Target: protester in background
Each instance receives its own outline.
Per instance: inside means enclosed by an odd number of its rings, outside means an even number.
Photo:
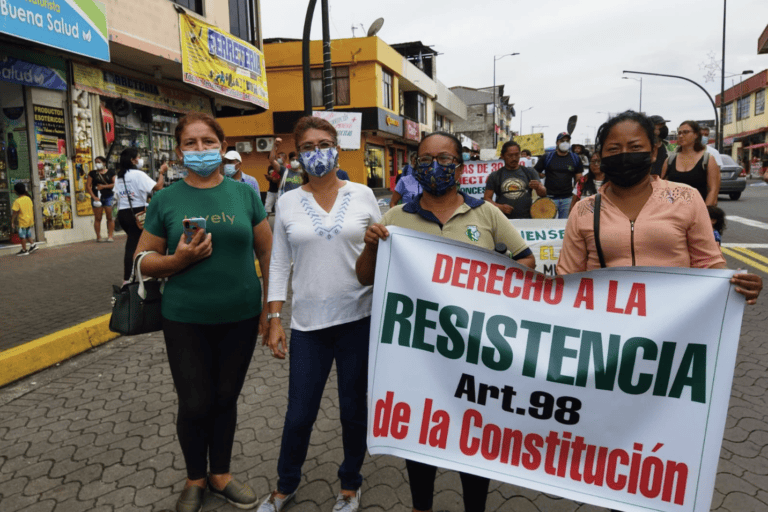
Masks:
[[[549,197],[556,205],[558,209],[557,218],[567,218],[569,214],[575,179],[582,175],[583,165],[579,156],[572,152],[570,142],[572,137],[566,132],[562,132],[556,137],[557,145],[556,150],[548,153],[543,157],[539,159],[535,167],[536,171],[546,179],[546,189]]]
[[[600,127],[596,139],[596,152],[601,155],[601,168],[609,182],[601,188],[600,231],[594,234],[595,195],[579,202],[570,215],[556,272],[561,276],[601,268],[596,241],[599,240],[607,267],[642,266],[657,266],[687,268],[726,268],[726,263],[715,241],[707,209],[699,194],[688,186],[660,179],[649,174],[653,160],[654,136],[653,123],[645,116],[637,112],[627,111],[611,119]],[[736,285],[736,291],[746,297],[748,304],[754,304],[762,288],[762,278],[753,274],[736,274],[730,281]]]
[[[601,160],[599,155],[596,151],[591,157],[590,162],[590,166],[587,174],[580,179],[577,184],[571,206],[571,211],[579,200],[595,195],[603,184],[605,179],[605,176],[601,169]]]
[[[222,169],[224,176],[239,182],[244,183],[252,187],[260,198],[260,188],[256,179],[249,175],[245,174],[242,170],[242,159],[240,154],[234,150],[229,150],[224,156],[224,165]]]
[[[357,261],[356,270],[358,280],[366,286],[374,283],[377,250],[379,239],[385,239],[390,235],[385,226],[399,226],[470,244],[492,251],[497,243],[503,243],[517,262],[535,269],[535,258],[517,231],[495,206],[482,200],[475,199],[458,190],[456,184],[460,182],[463,160],[460,141],[452,134],[437,132],[423,137],[418,150],[418,167],[415,174],[424,191],[419,199],[387,211],[380,224],[373,224],[365,233],[365,248]],[[406,460],[414,512],[431,511],[437,467],[410,460]],[[490,479],[460,472],[465,512],[484,512]],[[469,238],[467,225],[475,226],[479,232],[476,237]]]
[[[478,150],[472,149],[471,152],[470,161],[479,161],[481,160],[480,155],[480,151]]]
[[[186,465],[187,481],[177,503],[176,511],[201,511],[205,488],[240,508],[253,508],[258,500],[252,488],[232,478],[230,465],[237,420],[237,403],[259,334],[266,338],[268,327],[261,286],[253,261],[254,251],[264,274],[264,296],[267,292],[272,236],[260,198],[250,186],[223,177],[219,172],[227,143],[221,126],[208,114],[194,113],[182,118],[175,129],[176,155],[189,172],[185,179],[156,194],[148,208],[145,227],[137,252],[153,251],[142,260],[142,275],[168,279],[162,295],[163,330],[168,360],[178,398],[177,433]],[[199,230],[188,243],[183,230],[184,219],[197,217],[207,218],[205,230]]]
[[[701,128],[701,132],[702,136],[701,141],[702,145],[704,145],[706,149],[714,158],[718,166],[718,167],[722,168],[723,164],[721,153],[712,145],[709,144],[710,140],[709,138],[710,132],[710,128],[704,124]]]
[[[279,202],[279,198],[284,194],[300,187],[308,182],[308,178],[302,169],[297,152],[291,152],[289,156],[289,168],[281,167],[281,180],[278,193],[278,204]]]
[[[100,230],[102,216],[106,211],[108,233],[107,242],[114,242],[113,235],[114,235],[115,223],[113,217],[114,193],[114,189],[116,178],[116,173],[112,170],[107,168],[107,162],[104,156],[99,156],[94,159],[94,170],[90,171],[87,177],[85,189],[91,196],[91,203],[94,214],[94,227],[97,242],[102,242]]]
[[[522,218],[527,219],[531,218],[532,194],[534,190],[539,197],[547,197],[547,190],[541,182],[537,173],[532,169],[520,165],[520,147],[518,143],[513,141],[508,141],[502,146],[501,156],[505,163],[505,166],[491,173],[486,180],[486,188],[484,194],[484,200],[490,204],[496,206],[509,219]]]
[[[531,151],[526,149],[522,149],[521,151],[520,164],[527,168],[533,168],[534,165],[533,162]]]
[[[392,194],[390,202],[390,208],[394,208],[401,200],[404,204],[412,201],[422,193],[422,189],[414,175],[414,168],[416,164],[416,152],[411,154],[411,164],[406,167],[403,172],[403,176],[397,181],[395,189]]]
[[[268,344],[275,358],[285,359],[287,351],[286,337],[280,322],[280,314],[288,294],[288,284],[293,261],[290,364],[288,401],[277,471],[279,476],[276,488],[259,507],[259,512],[280,512],[294,495],[300,483],[313,425],[317,417],[324,388],[334,361],[337,371],[344,460],[337,471],[342,486],[333,510],[337,512],[355,512],[360,506],[360,490],[363,478],[360,472],[366,453],[367,418],[367,375],[372,289],[357,282],[354,269],[355,262],[362,250],[365,230],[380,219],[380,209],[371,189],[363,185],[339,179],[336,174],[338,155],[336,129],[324,119],[308,116],[300,119],[295,127],[294,136],[301,163],[309,178],[309,183],[279,198],[274,228],[275,239],[270,272],[269,308],[270,330]]]
[[[672,154],[663,164],[661,177],[667,180],[692,186],[699,192],[706,204],[716,206],[720,184],[720,168],[712,155],[706,149],[701,141],[702,137],[700,126],[694,121],[684,121],[677,130],[677,137],[678,145],[677,152]]]
[[[38,249],[37,245],[32,239],[34,228],[34,209],[31,195],[27,191],[24,183],[18,182],[14,184],[14,191],[18,197],[14,202],[12,206],[12,224],[18,227],[18,234],[22,248],[16,255],[19,256],[27,256]],[[27,243],[31,244],[29,250],[27,250]]]
[[[274,171],[271,165],[267,169],[265,176],[269,183],[268,191],[266,196],[265,209],[269,215],[273,214],[276,201],[277,201],[278,197],[279,186],[281,181],[281,176],[279,172]]]
[[[462,157],[465,161],[469,161],[472,155],[471,149],[463,145],[462,150]]]
[[[578,155],[581,160],[582,164],[584,170],[588,169],[589,165],[590,156],[589,152],[584,145],[580,144],[573,144],[572,148],[574,153]]]
[[[164,178],[168,165],[161,166],[157,183],[142,170],[144,163],[136,147],[130,147],[123,150],[120,157],[116,183],[114,189],[118,197],[118,219],[120,224],[127,236],[124,258],[123,286],[128,283],[133,270],[133,257],[143,229],[136,221],[136,215],[144,212],[148,203],[148,197],[152,192],[161,190],[164,185]]]
[[[662,116],[654,115],[649,118],[654,125],[654,130],[655,142],[654,146],[655,160],[652,166],[651,175],[661,175],[663,165],[668,156],[668,153],[666,145],[666,140],[669,134],[669,130],[666,124],[670,120],[665,120]]]

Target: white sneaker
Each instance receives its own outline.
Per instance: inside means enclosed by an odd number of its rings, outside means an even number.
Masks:
[[[333,508],[333,512],[357,512],[360,505],[361,491],[362,490],[358,489],[354,496],[350,496],[340,493],[337,497],[336,503]]]
[[[282,498],[277,497],[279,491],[275,490],[263,501],[257,510],[257,512],[281,512],[288,501],[289,501],[295,496],[296,492],[294,492],[281,499]]]

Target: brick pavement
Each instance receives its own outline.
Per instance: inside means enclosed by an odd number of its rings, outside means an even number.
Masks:
[[[184,481],[184,465],[175,433],[176,398],[160,333],[145,336],[125,337],[0,390],[0,510],[4,512],[159,511],[172,508]],[[768,508],[768,376],[768,311],[759,306],[747,308],[712,510],[720,512],[765,512]],[[277,459],[287,395],[288,363],[275,360],[260,346],[255,353],[239,404],[239,425],[234,448],[233,471],[248,481],[262,497],[275,485]],[[289,512],[330,511],[339,485],[336,474],[342,453],[335,372],[330,378],[313,435],[301,487]],[[403,461],[389,456],[368,457],[364,466],[363,507],[366,511],[410,511],[410,498]],[[487,511],[532,511],[583,512],[604,510],[494,481],[489,497]],[[460,484],[456,472],[440,472],[436,484],[435,510],[460,511]],[[236,510],[215,497],[208,496],[204,510]]]
[[[3,256],[0,261],[0,351],[5,350],[108,313],[111,309],[112,284],[121,284],[122,278],[123,258],[126,236],[117,236],[114,243],[81,242],[64,246],[44,247],[28,257]]]

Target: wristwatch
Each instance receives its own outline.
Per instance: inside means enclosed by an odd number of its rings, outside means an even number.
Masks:
[[[268,321],[271,321],[271,319],[276,318],[282,318],[281,313],[277,312],[278,313],[268,313],[267,318]]]

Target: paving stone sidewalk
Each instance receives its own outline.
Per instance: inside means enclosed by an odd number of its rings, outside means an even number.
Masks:
[[[185,479],[184,464],[175,433],[176,398],[161,334],[122,338],[0,391],[0,512],[171,511]],[[768,405],[766,401],[768,358],[768,311],[760,307],[747,308],[712,510],[723,512],[765,512],[768,508]],[[255,353],[239,404],[239,426],[234,447],[233,472],[249,482],[262,497],[275,486],[277,460],[287,396],[288,364],[274,359],[260,346]],[[313,435],[301,487],[288,512],[331,511],[339,484],[336,474],[342,451],[335,372],[329,380]],[[385,456],[368,457],[364,466],[363,510],[409,512],[411,503],[404,464],[401,459]],[[604,510],[493,481],[487,511],[532,511],[583,512]],[[439,472],[434,510],[462,511],[459,482],[455,472]],[[237,510],[219,499],[208,496],[203,510]]]

